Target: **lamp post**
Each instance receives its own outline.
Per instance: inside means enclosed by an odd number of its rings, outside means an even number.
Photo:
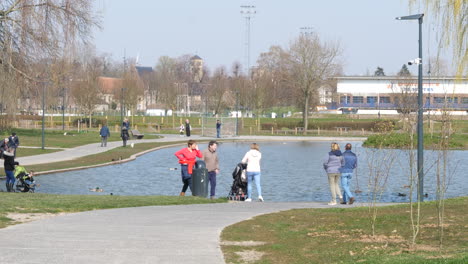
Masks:
[[[45,92],[46,82],[42,82],[43,89],[42,90],[42,134],[42,140],[41,149],[44,150],[45,148]]]
[[[239,97],[239,93],[240,92],[236,91],[236,136],[239,136],[239,132],[237,131],[239,131],[238,127],[239,127],[238,121],[239,111],[239,101],[238,103]]]
[[[418,199],[421,203],[424,199],[423,190],[424,177],[423,164],[423,99],[422,76],[422,26],[424,14],[416,14],[414,15],[398,17],[397,16],[396,20],[418,20],[419,26],[419,56],[417,60],[419,62],[418,65],[418,113],[417,134],[418,138],[417,147],[417,160],[418,182]]]
[[[62,129],[64,132],[65,128],[65,124],[64,126],[65,118],[65,91],[66,91],[65,88],[61,88],[63,89],[62,92],[63,93],[62,96],[63,96],[62,99]]]

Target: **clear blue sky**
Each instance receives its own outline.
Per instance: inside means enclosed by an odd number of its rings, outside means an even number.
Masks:
[[[98,53],[111,53],[116,60],[121,60],[125,49],[127,57],[136,57],[139,53],[139,63],[144,66],[154,66],[160,56],[177,57],[186,54],[196,54],[203,58],[207,66],[213,71],[215,67],[223,65],[230,70],[233,62],[238,61],[245,65],[245,20],[240,13],[240,5],[255,5],[257,13],[251,20],[251,52],[250,65],[254,65],[259,54],[266,51],[273,45],[279,45],[286,48],[292,40],[300,34],[300,27],[312,27],[324,40],[339,40],[343,49],[342,59],[346,75],[359,75],[374,72],[377,66],[383,67],[387,75],[396,73],[404,63],[418,56],[418,21],[397,21],[394,17],[419,13],[418,7],[410,12],[407,0],[297,0],[293,1],[275,0],[256,0],[252,1],[236,0],[170,0],[166,1],[144,0],[98,0],[96,5],[102,14],[103,22],[103,30],[95,32],[94,39]],[[426,14],[424,22],[423,57],[436,56],[436,31],[431,23],[430,14]],[[416,67],[409,67],[413,73],[417,73]]]

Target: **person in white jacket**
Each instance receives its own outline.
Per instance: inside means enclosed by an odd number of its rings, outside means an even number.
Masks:
[[[264,200],[262,196],[261,189],[260,181],[261,175],[260,162],[262,154],[259,150],[259,145],[255,143],[249,145],[251,149],[247,152],[241,162],[247,164],[246,174],[248,179],[247,192],[247,197],[246,202],[251,202],[252,191],[252,187],[254,180],[256,185],[257,191],[259,196],[258,197],[259,201],[263,202]]]

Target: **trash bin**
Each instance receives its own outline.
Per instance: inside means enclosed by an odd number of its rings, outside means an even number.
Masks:
[[[195,196],[205,197],[205,199],[208,195],[208,171],[206,168],[205,162],[200,160],[195,162],[195,166],[193,170],[192,177],[192,195]]]

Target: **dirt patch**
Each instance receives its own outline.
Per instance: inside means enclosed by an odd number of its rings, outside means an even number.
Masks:
[[[259,246],[267,244],[266,242],[258,241],[225,241],[221,242],[221,245],[228,246]]]
[[[312,237],[330,237],[343,238],[347,238],[350,236],[340,231],[331,230],[333,231],[321,232],[311,232],[307,233],[307,236]]]
[[[400,236],[396,235],[387,236],[383,235],[378,235],[372,236],[368,235],[364,235],[357,239],[357,240],[361,242],[368,243],[375,243],[373,242],[382,243],[402,243],[407,241]]]
[[[18,223],[25,223],[34,221],[44,219],[55,217],[57,216],[67,214],[65,213],[60,213],[56,214],[48,213],[8,213],[6,217],[7,217]]]
[[[424,224],[420,226],[423,228],[436,228],[439,226],[436,224]],[[441,225],[445,228],[451,226],[451,224],[450,224],[444,223],[446,224]]]
[[[258,261],[262,258],[265,253],[254,250],[245,250],[247,251],[235,252],[235,254],[239,255],[241,259],[241,263],[250,263]]]

